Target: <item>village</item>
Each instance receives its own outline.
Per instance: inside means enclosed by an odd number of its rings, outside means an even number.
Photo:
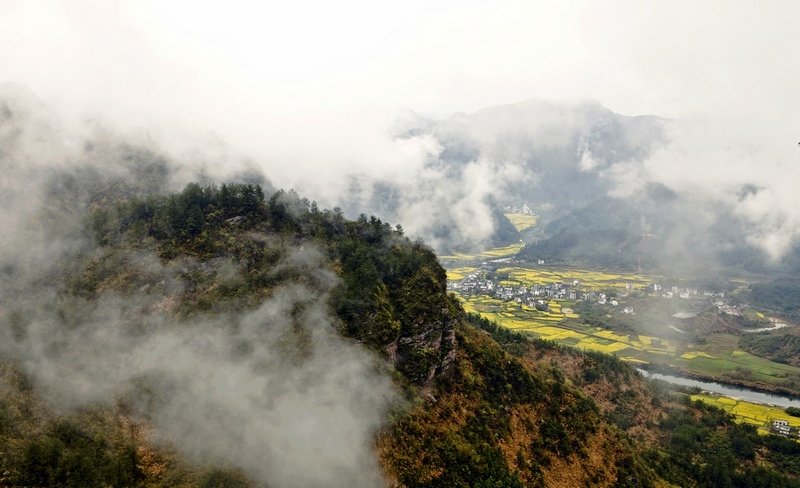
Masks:
[[[620,306],[621,300],[629,296],[658,296],[668,299],[680,299],[689,301],[712,300],[722,314],[740,315],[739,307],[725,301],[725,292],[716,292],[690,287],[673,286],[666,288],[657,282],[644,286],[625,282],[624,289],[609,287],[601,289],[595,286],[585,286],[579,279],[568,282],[534,283],[510,285],[505,276],[496,274],[498,262],[503,260],[496,260],[481,263],[475,271],[461,280],[447,282],[447,289],[465,297],[483,295],[507,302],[513,301],[531,308],[543,308],[551,300],[592,301],[602,305]],[[622,313],[634,313],[634,309],[623,305]],[[545,264],[540,261],[539,265]]]

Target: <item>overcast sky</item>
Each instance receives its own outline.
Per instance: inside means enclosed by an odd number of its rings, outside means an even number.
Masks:
[[[328,2],[176,1],[70,1],[0,0],[0,80],[25,84],[50,106],[75,117],[104,117],[127,126],[158,124],[176,133],[187,127],[215,133],[234,148],[259,160],[274,175],[318,167],[364,167],[408,156],[390,149],[385,133],[398,111],[406,108],[433,118],[533,98],[560,100],[593,99],[624,115],[652,114],[681,119],[723,119],[743,133],[767,134],[784,158],[795,158],[800,137],[800,64],[794,51],[800,44],[800,1],[606,1],[537,2],[530,1],[443,2],[410,0],[399,2],[351,1]]]

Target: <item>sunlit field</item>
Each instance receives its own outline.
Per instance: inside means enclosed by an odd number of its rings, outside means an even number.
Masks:
[[[800,428],[800,418],[789,415],[782,408],[756,404],[738,400],[731,398],[702,393],[690,396],[694,400],[699,400],[705,403],[713,405],[735,416],[739,421],[758,426],[764,432],[768,431],[768,426],[775,420],[786,420],[792,428]]]
[[[505,215],[518,231],[522,231],[529,228],[534,226],[538,222],[538,217],[535,215],[524,214],[518,213],[506,213]]]
[[[450,269],[446,270],[447,275],[447,279],[451,281],[458,281],[462,280],[474,272],[478,268],[472,267],[462,267],[460,268]]]
[[[597,290],[612,288],[624,289],[630,286],[633,289],[643,289],[652,284],[653,279],[642,275],[631,273],[621,273],[576,269],[578,268],[561,267],[557,268],[509,266],[498,269],[498,274],[508,274],[508,281],[521,285],[530,286],[537,283],[541,285],[560,283],[572,284],[578,280],[582,289]]]
[[[449,255],[445,255],[439,256],[440,260],[445,261],[456,261],[473,262],[504,258],[514,256],[524,247],[525,243],[516,243],[508,246],[495,248],[480,253],[474,254],[456,253]]]
[[[576,281],[580,282],[581,288],[585,290],[600,290],[612,288],[641,290],[652,284],[655,278],[633,273],[622,273],[581,269],[564,266],[556,268],[530,265],[532,266],[510,266],[500,267],[496,273],[509,276],[501,282],[503,286],[530,286],[537,284],[544,285],[562,283],[572,284]],[[472,254],[456,253],[439,257],[447,269],[448,280],[457,281],[462,279],[472,272],[482,262],[511,257],[516,255],[524,246],[523,242],[508,246],[495,248],[480,253]]]
[[[513,302],[506,302],[485,296],[473,296],[468,299],[459,297],[464,309],[469,312],[480,314],[484,317],[512,330],[528,333],[535,337],[554,341],[582,349],[614,354],[623,359],[639,363],[646,363],[653,359],[647,355],[676,356],[676,346],[669,341],[658,338],[634,334],[628,335],[616,334],[609,330],[585,325],[575,320],[569,320],[577,315],[563,313],[562,301],[551,300],[547,302],[550,312],[541,311]]]

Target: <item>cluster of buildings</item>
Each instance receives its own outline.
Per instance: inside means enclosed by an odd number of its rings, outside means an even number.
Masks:
[[[460,281],[447,283],[447,290],[465,294],[488,295],[504,301],[514,301],[521,304],[525,304],[532,308],[539,304],[543,304],[552,299],[591,300],[603,304],[618,305],[617,299],[609,298],[605,293],[589,290],[581,289],[580,281],[576,280],[571,283],[555,283],[541,285],[537,283],[530,286],[503,286],[497,282],[483,277],[481,271],[476,271]],[[632,310],[625,310],[625,313],[632,313]],[[630,285],[628,289],[633,289]]]
[[[662,285],[654,283],[652,287],[654,293],[658,294],[662,291],[661,296],[665,298],[675,298],[675,297],[683,299],[708,298],[712,298],[716,297],[720,298],[724,298],[726,292],[715,292],[704,290],[699,290],[696,288],[681,288],[677,286],[672,286],[670,290],[664,290]]]
[[[505,206],[503,209],[505,213],[516,213],[530,215],[536,215],[536,213],[529,207],[527,203],[523,203],[523,205],[519,207],[517,206]]]
[[[770,430],[772,433],[784,436],[797,435],[796,429],[793,433],[793,429],[789,426],[789,422],[785,420],[774,420],[770,426]]]
[[[481,267],[461,281],[448,281],[447,290],[467,295],[487,295],[505,301],[513,301],[533,308],[537,304],[544,304],[549,300],[554,299],[595,301],[600,304],[607,304],[613,306],[619,305],[618,301],[602,292],[581,287],[580,281],[576,280],[570,283],[533,284],[529,286],[503,286],[500,280],[493,280],[486,278],[487,271],[492,271],[497,263],[482,263]],[[675,285],[666,290],[661,284],[652,284],[644,291],[670,299],[676,298],[693,300],[700,299],[716,299],[721,311],[731,314],[738,314],[737,308],[727,305],[723,300],[725,293],[700,290],[696,288],[681,288]],[[626,292],[622,292],[619,296],[626,296],[626,293],[634,290],[633,284],[627,283]],[[633,313],[632,308],[626,307],[622,313]]]
[[[576,280],[572,285],[561,283],[556,283],[544,285],[537,284],[527,287],[523,285],[515,287],[509,286],[502,286],[495,281],[484,278],[479,271],[471,274],[459,282],[452,282],[448,281],[447,286],[448,290],[462,293],[487,294],[506,301],[512,301],[525,302],[527,298],[531,300],[542,299],[583,299],[590,293],[597,297],[599,294],[592,292],[584,293],[578,290],[580,284]]]

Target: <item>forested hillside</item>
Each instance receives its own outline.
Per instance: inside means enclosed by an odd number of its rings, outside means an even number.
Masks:
[[[759,435],[722,413],[645,383],[630,367],[611,356],[582,353],[516,334],[478,317],[466,315],[456,300],[445,293],[445,273],[430,248],[403,236],[402,230],[370,216],[348,221],[338,209],[326,210],[291,191],[266,195],[257,183],[190,184],[177,194],[148,194],[120,181],[114,190],[76,180],[66,194],[84,195],[85,212],[68,245],[60,244],[53,266],[32,270],[5,269],[17,281],[2,302],[3,337],[0,412],[0,486],[137,486],[268,487],[367,486],[448,487],[597,486],[798,486],[795,443]],[[47,227],[64,216],[61,203],[44,208],[31,225]]]

